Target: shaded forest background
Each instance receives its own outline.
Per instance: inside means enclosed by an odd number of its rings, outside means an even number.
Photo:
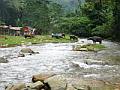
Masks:
[[[34,27],[38,30],[39,34],[48,34],[54,32],[62,32],[69,34],[73,34],[82,37],[87,37],[95,35],[110,39],[116,40],[120,41],[120,0],[0,0],[0,24],[3,24],[15,26],[29,26]]]

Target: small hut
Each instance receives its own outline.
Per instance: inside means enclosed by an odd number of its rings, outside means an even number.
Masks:
[[[4,25],[1,25],[0,28],[0,35],[5,35],[9,33],[8,26]]]
[[[24,33],[24,35],[34,35],[34,33],[36,29],[28,26],[23,27],[22,29]]]
[[[21,28],[23,27],[13,27],[10,25],[11,26],[1,25],[0,28],[0,35],[11,35],[18,36],[22,35],[22,31]]]
[[[28,26],[20,27],[14,27],[10,25],[9,26],[3,25],[1,25],[0,28],[0,35],[10,35],[15,36],[19,36],[23,35],[21,36],[26,35],[32,35],[33,36],[36,29]]]
[[[13,32],[11,33],[15,36],[19,36],[24,34],[23,33],[21,29],[23,27],[9,27],[9,30]]]

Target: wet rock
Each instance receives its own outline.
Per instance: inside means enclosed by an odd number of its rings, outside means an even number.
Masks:
[[[28,84],[27,87],[27,88],[31,89],[40,90],[44,87],[44,84],[40,81],[36,81],[38,82]]]
[[[8,63],[8,60],[2,57],[0,57],[0,63]]]
[[[56,75],[54,76],[49,78],[44,81],[44,83],[48,83],[51,89],[52,90],[66,90],[67,88],[67,82],[65,78],[66,77],[64,77],[61,75]]]
[[[79,66],[80,68],[79,63],[75,62],[70,62],[70,66],[72,67],[79,68]]]
[[[21,50],[19,56],[20,57],[24,57],[23,53],[24,54],[26,54],[30,55],[35,54],[39,54],[39,52],[34,52],[32,49],[28,48],[24,48],[22,49]]]
[[[80,48],[79,52],[80,51],[88,51],[88,49],[86,48]]]
[[[86,60],[83,62],[89,65],[94,65],[92,64],[101,65],[106,65],[106,62],[100,61],[89,59],[90,60]]]
[[[23,53],[36,53],[34,51],[29,48],[24,48],[20,51]]]
[[[19,53],[18,57],[25,57],[25,54],[21,53]]]
[[[25,88],[27,86],[23,83],[17,83],[19,84],[12,85],[8,85],[5,90],[21,90]]]
[[[82,45],[74,45],[73,48],[74,51],[87,51],[89,50],[85,47],[82,47]]]
[[[42,81],[40,82],[42,82],[50,77],[54,76],[56,74],[47,74],[43,73],[41,74],[33,75],[32,78],[32,82]]]
[[[5,90],[11,90],[13,86],[14,85],[9,85],[5,87]]]

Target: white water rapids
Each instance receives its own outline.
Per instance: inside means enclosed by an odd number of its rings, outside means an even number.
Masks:
[[[105,61],[107,57],[112,56],[116,56],[116,55],[120,56],[120,46],[119,44],[107,41],[104,41],[103,43],[107,48],[108,49],[97,52],[88,52],[72,51],[72,46],[76,44],[82,44],[83,42],[80,41],[84,41],[84,43],[89,43],[88,42],[86,39],[81,39],[79,42],[75,43],[51,43],[41,44],[29,46],[26,46],[30,48],[34,51],[39,52],[39,54],[27,55],[24,57],[16,57],[19,52],[23,47],[20,46],[8,48],[0,48],[0,57],[5,57],[10,61],[7,63],[0,63],[0,90],[4,90],[5,85],[10,84],[8,83],[27,82],[31,82],[31,78],[33,74],[37,74],[47,72],[49,73],[50,72],[61,74],[74,75],[79,77],[80,76],[88,78],[88,77],[92,78],[105,79],[111,79],[118,78],[120,74],[120,68],[119,64],[112,63],[112,64],[107,63],[105,64],[101,64],[101,61]],[[85,61],[89,61],[93,63],[90,64],[86,64]],[[92,42],[90,41],[89,41],[90,44]]]

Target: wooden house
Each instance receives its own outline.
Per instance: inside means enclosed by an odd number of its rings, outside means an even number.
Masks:
[[[30,35],[34,35],[34,33],[36,29],[28,26],[20,27],[14,27],[10,25],[11,26],[1,25],[0,28],[0,35],[8,35],[17,36]]]
[[[23,35],[21,28],[23,27],[15,27],[3,25],[4,26],[0,26],[0,35],[11,35],[18,36]]]

